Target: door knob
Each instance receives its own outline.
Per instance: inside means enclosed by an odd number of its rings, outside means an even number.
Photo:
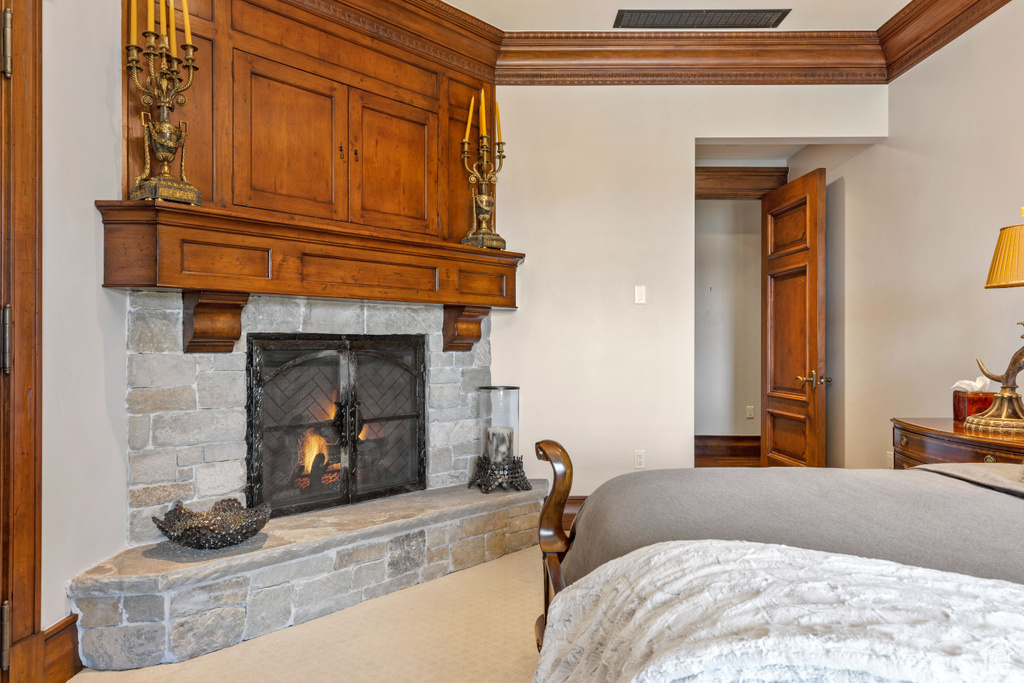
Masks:
[[[796,379],[801,382],[808,383],[812,384],[813,387],[817,382],[816,371],[812,370],[809,377],[805,377],[797,376]]]

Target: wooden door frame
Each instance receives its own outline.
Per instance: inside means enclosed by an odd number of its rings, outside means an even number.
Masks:
[[[13,363],[11,374],[2,380],[9,403],[4,445],[2,503],[0,510],[3,540],[2,600],[11,600],[11,648],[10,669],[2,675],[4,681],[42,681],[44,676],[44,634],[41,627],[41,317],[42,196],[42,0],[3,0],[3,7],[13,9],[13,78],[2,77],[11,141],[6,151],[10,186],[3,208],[10,232],[9,302],[13,313]]]

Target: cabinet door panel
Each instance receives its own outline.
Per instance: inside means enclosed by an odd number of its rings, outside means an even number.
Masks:
[[[449,149],[446,160],[448,188],[448,218],[445,239],[458,243],[472,230],[474,221],[473,198],[476,187],[469,184],[468,175],[461,157],[462,147],[471,98],[479,99],[479,86],[475,88],[452,79],[449,88],[449,116],[447,136]],[[474,114],[469,134],[471,162],[475,162],[477,158],[479,134],[478,122],[479,120],[478,109],[474,107]]]
[[[309,216],[343,220],[347,218],[344,147],[346,141],[347,103],[347,88],[341,84],[274,62],[236,51],[235,55],[234,168],[234,204]]]
[[[353,91],[350,98],[350,114],[352,147],[350,216],[352,221],[382,227],[433,235],[438,235],[437,198],[437,114],[361,91]]]

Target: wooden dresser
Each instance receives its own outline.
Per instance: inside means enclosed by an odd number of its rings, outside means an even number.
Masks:
[[[962,423],[955,422],[950,418],[893,418],[894,469],[904,469],[923,464],[950,462],[995,462],[1024,463],[1024,435],[1001,435],[965,430]]]

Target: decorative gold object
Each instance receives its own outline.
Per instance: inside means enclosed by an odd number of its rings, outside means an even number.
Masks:
[[[1004,374],[998,376],[989,372],[979,358],[977,362],[983,374],[992,380],[1001,382],[1001,389],[988,409],[981,413],[967,417],[964,423],[965,428],[976,431],[1010,434],[1024,434],[1024,403],[1017,391],[1017,376],[1024,368],[1024,346],[1012,356]],[[1001,228],[985,288],[1015,287],[1024,285],[1024,223]]]
[[[495,205],[495,199],[490,187],[496,185],[497,175],[502,169],[504,157],[504,143],[501,138],[500,113],[495,102],[497,138],[493,163],[490,156],[490,138],[487,134],[485,95],[481,89],[480,126],[477,161],[470,165],[470,142],[469,138],[475,98],[471,102],[465,136],[463,141],[461,158],[469,175],[470,186],[478,186],[473,202],[474,216],[474,226],[462,241],[462,244],[501,250],[505,248],[506,241],[493,230],[493,217]]]
[[[127,69],[135,85],[142,93],[141,102],[146,107],[157,107],[158,116],[155,122],[151,111],[143,111],[141,116],[144,130],[144,170],[135,180],[135,184],[129,194],[130,200],[159,199],[201,206],[202,194],[187,180],[184,148],[188,130],[187,121],[182,121],[176,126],[170,122],[170,114],[176,105],[184,106],[188,99],[182,94],[191,87],[197,67],[195,63],[196,46],[192,44],[187,2],[183,2],[183,14],[185,21],[186,44],[182,45],[184,59],[177,57],[174,3],[170,0],[169,17],[169,31],[165,24],[164,0],[160,0],[160,34],[154,31],[151,1],[148,30],[144,31],[145,49],[135,44],[135,24],[131,26],[133,43],[125,46],[127,53]],[[181,149],[180,180],[171,174],[170,164]],[[142,83],[140,75],[143,71],[139,53],[148,60],[148,75]],[[151,150],[159,165],[156,174],[152,174]],[[182,68],[188,71],[187,80],[180,75]],[[135,0],[132,1],[132,17],[136,15]]]

